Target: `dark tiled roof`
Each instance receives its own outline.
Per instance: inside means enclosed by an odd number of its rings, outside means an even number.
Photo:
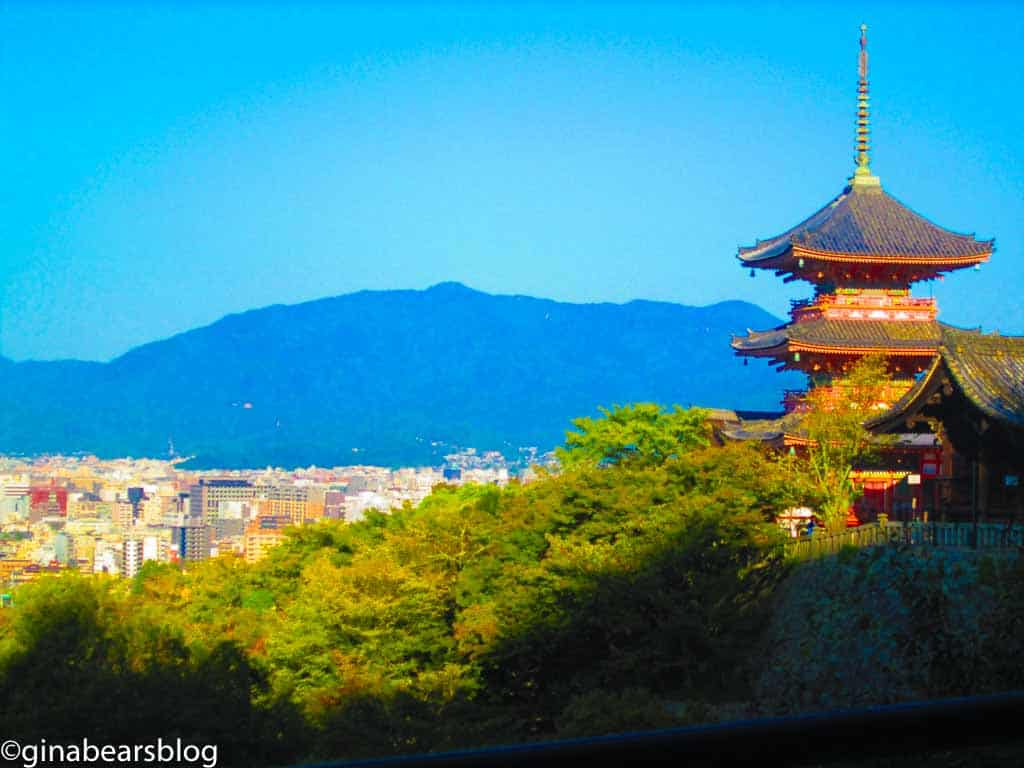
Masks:
[[[991,418],[1024,428],[1024,337],[989,335],[942,325],[939,354],[932,366],[901,399],[884,414],[867,422],[870,428],[894,424],[908,411],[914,412],[922,398],[926,398],[936,376],[945,369],[966,398]]]
[[[748,425],[746,421],[739,426],[725,429],[721,432],[726,439],[737,441],[745,441],[752,440],[764,442],[770,442],[782,438],[785,433],[781,428],[775,428],[775,425]]]
[[[744,419],[738,424],[723,430],[723,436],[733,440],[754,440],[769,442],[781,438],[785,435],[796,436],[802,438],[806,438],[806,431],[802,425],[803,414],[796,413],[789,413],[773,419]]]
[[[766,261],[782,255],[793,245],[815,250],[842,254],[930,258],[959,258],[988,255],[992,250],[994,241],[979,241],[972,235],[958,234],[942,228],[910,209],[878,187],[859,188],[850,186],[823,208],[804,221],[781,235],[753,246],[739,249],[739,259],[749,263]]]
[[[927,396],[924,391],[928,390],[942,365],[942,357],[937,354],[928,370],[924,372],[904,395],[886,411],[867,420],[864,425],[869,429],[874,429],[885,426],[890,427],[901,420],[905,412],[914,406],[915,402]]]
[[[732,345],[737,351],[754,350],[765,350],[780,346],[788,340],[814,346],[827,347],[849,347],[861,349],[906,349],[925,350],[937,348],[940,338],[940,325],[935,322],[928,322],[820,319],[793,323],[773,330],[761,332],[751,332],[745,337],[734,337]]]
[[[765,331],[755,331],[749,330],[746,336],[732,338],[732,347],[738,351],[751,350],[762,350],[771,349],[782,345],[788,339],[786,327]]]
[[[996,419],[1024,427],[1024,337],[989,335],[944,326],[940,354],[960,389],[981,411]]]

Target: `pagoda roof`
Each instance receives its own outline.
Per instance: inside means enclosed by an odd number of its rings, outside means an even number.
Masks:
[[[943,325],[938,356],[929,369],[899,401],[884,414],[869,421],[867,426],[874,429],[892,425],[921,409],[942,379],[946,378],[962,392],[964,397],[988,417],[1018,428],[1024,428],[1024,337],[983,334],[979,331],[965,330]]]
[[[993,250],[994,240],[978,240],[971,234],[959,234],[940,227],[914,211],[884,191],[881,187],[852,183],[841,194],[801,223],[779,235],[750,247],[739,247],[738,259],[751,266],[777,267],[794,250],[828,260],[864,262],[908,262],[937,265],[956,263],[972,264],[986,259]]]
[[[790,413],[773,418],[761,419],[743,419],[721,431],[727,439],[742,441],[751,440],[776,444],[779,448],[784,444],[785,438],[796,438],[797,442],[806,442],[806,431],[801,427],[802,414]]]
[[[746,337],[733,337],[732,347],[739,352],[763,352],[786,346],[799,349],[830,351],[870,352],[876,350],[905,350],[917,352],[934,352],[938,346],[941,334],[941,325],[933,321],[894,321],[817,319],[792,323],[767,331],[750,331]]]

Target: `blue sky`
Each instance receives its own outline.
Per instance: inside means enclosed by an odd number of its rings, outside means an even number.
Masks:
[[[1024,334],[1024,13],[1019,4],[730,4],[240,3],[0,3],[1,166],[7,191],[0,215],[0,353],[15,359],[109,359],[136,345],[211,322],[227,313],[366,289],[417,288],[452,279],[492,293],[520,293],[578,302],[650,299],[701,305],[732,298],[751,300],[780,315],[810,288],[762,274],[751,280],[735,260],[736,246],[779,233],[837,195],[852,170],[858,25],[869,23],[875,171],[889,192],[943,226],[998,240],[992,263],[916,291],[938,296],[944,321]]]

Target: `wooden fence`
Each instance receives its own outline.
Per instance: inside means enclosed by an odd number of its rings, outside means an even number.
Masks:
[[[788,554],[798,560],[809,560],[837,553],[844,547],[863,547],[889,545],[929,546],[947,548],[1003,550],[1013,550],[1024,547],[1024,525],[985,523],[974,524],[970,523],[918,522],[906,523],[895,521],[888,521],[883,525],[879,523],[870,523],[836,533],[828,533],[821,528],[812,535],[792,540],[787,546]]]

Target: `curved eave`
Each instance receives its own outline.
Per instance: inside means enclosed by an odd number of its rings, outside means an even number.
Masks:
[[[837,252],[814,249],[794,244],[792,248],[793,256],[822,261],[829,261],[851,263],[894,264],[901,265],[916,265],[940,267],[947,265],[951,267],[958,267],[972,265],[988,260],[992,252],[992,242],[988,242],[986,249],[973,254],[959,256],[871,253]]]
[[[750,331],[747,337],[733,337],[731,345],[734,350],[740,353],[754,354],[761,353],[769,353],[773,350],[784,350],[788,339],[784,329],[777,329],[772,331],[758,332]]]
[[[790,249],[796,241],[796,237],[808,231],[813,231],[825,225],[834,213],[837,206],[841,204],[851,192],[849,185],[837,196],[824,206],[795,226],[773,237],[749,247],[739,247],[737,256],[740,260],[752,266],[758,266],[775,259],[782,255]]]
[[[791,339],[787,344],[788,350],[821,354],[856,355],[866,355],[881,352],[893,357],[908,356],[918,357],[922,356],[931,357],[936,355],[938,351],[937,345],[929,347],[924,346],[916,347],[901,347],[885,345],[834,345],[814,344]]]
[[[740,427],[722,430],[722,435],[727,439],[734,441],[755,441],[770,444],[781,444],[784,437],[784,432],[767,432],[751,430]]]
[[[776,327],[758,332],[748,327],[746,336],[732,336],[731,345],[737,352],[748,352],[767,351],[784,346],[788,338],[792,323],[786,323]]]
[[[900,347],[888,345],[848,345],[840,344],[832,345],[811,343],[785,338],[776,343],[759,345],[752,343],[743,344],[743,338],[733,340],[731,346],[737,353],[755,356],[769,356],[782,357],[794,352],[803,352],[817,354],[860,356],[882,352],[892,357],[935,357],[938,353],[938,345],[911,347]]]
[[[903,429],[908,413],[915,413],[922,408],[938,384],[938,372],[942,365],[942,356],[937,356],[925,374],[890,408],[885,412],[866,421],[865,428],[878,432],[889,432],[898,428]]]
[[[742,248],[737,252],[737,257],[744,265],[761,268],[774,268],[773,265],[777,262],[783,261],[782,257],[792,250],[793,242],[787,239],[775,245],[763,250],[759,247],[754,253],[745,253]]]
[[[808,262],[823,263],[862,264],[929,267],[938,271],[948,271],[968,267],[987,262],[991,258],[992,251],[991,242],[987,250],[975,254],[960,256],[937,256],[905,254],[835,252],[808,248],[788,241],[782,248],[773,248],[769,252],[750,257],[741,253],[737,256],[746,266],[792,272],[796,272],[800,268],[796,262],[801,258]]]

